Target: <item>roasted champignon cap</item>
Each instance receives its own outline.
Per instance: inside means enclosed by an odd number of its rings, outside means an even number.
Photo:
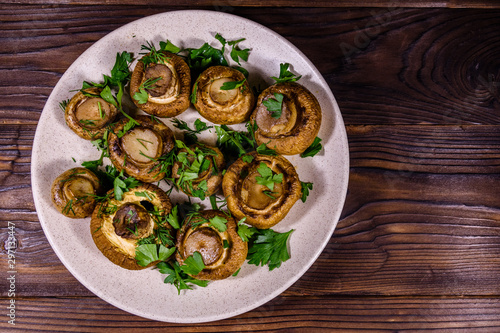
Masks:
[[[227,170],[223,178],[222,187],[224,195],[227,199],[227,207],[236,219],[246,218],[245,222],[260,229],[267,229],[275,225],[284,218],[297,200],[301,198],[302,190],[299,178],[294,167],[287,159],[282,156],[273,156],[261,155],[253,152],[246,155],[252,158],[252,162],[247,162],[241,157],[232,164]],[[281,178],[281,181],[273,182],[273,189],[270,188],[261,181],[262,175],[262,163],[273,178],[276,174],[277,179]]]
[[[145,267],[138,265],[135,259],[135,254],[138,240],[150,236],[153,232],[156,225],[155,221],[167,215],[171,212],[172,206],[171,201],[164,191],[157,186],[152,184],[143,184],[124,193],[121,200],[116,199],[112,189],[108,194],[109,199],[97,205],[92,215],[90,225],[90,230],[94,241],[98,249],[112,262],[124,268],[132,270],[144,269]],[[156,262],[146,266],[147,267],[157,264]]]
[[[130,120],[123,119],[117,123],[113,130],[108,136],[108,140],[110,159],[113,164],[119,171],[123,170],[129,175],[143,182],[149,182],[158,181],[164,178],[166,174],[162,167],[160,158],[164,156],[174,149],[175,145],[175,140],[173,131],[158,119],[153,119],[149,116],[143,115],[139,115],[134,119],[140,124],[135,126],[119,138],[118,134]]]
[[[244,122],[248,120],[255,104],[255,97],[244,75],[239,71],[233,68],[225,66],[212,66],[202,72],[196,81],[194,86],[196,90],[196,99],[194,103],[195,107],[203,117],[212,122],[218,124],[235,124]],[[242,81],[246,81],[239,87],[234,89],[226,90],[221,89],[224,83]]]
[[[190,105],[189,94],[190,96],[191,82],[190,69],[184,60],[175,54],[168,52],[161,51],[165,56],[165,62],[159,63],[150,63],[145,66],[143,61],[144,57],[138,61],[131,76],[130,85],[130,95],[133,97],[143,86],[148,94],[148,99],[146,103],[140,104],[136,99],[132,98],[137,107],[149,114],[161,117],[174,117],[185,111]],[[150,82],[158,80],[150,85],[144,85],[148,80]]]
[[[186,223],[182,227],[177,234],[176,246],[177,248],[176,258],[181,266],[185,259],[197,251],[201,254],[205,267],[200,273],[193,277],[200,280],[219,280],[224,279],[232,275],[241,267],[245,260],[248,252],[248,247],[247,243],[243,241],[237,233],[237,226],[234,219],[221,211],[211,210],[208,210],[199,212],[199,215],[195,215]],[[222,232],[213,226],[209,221],[217,216],[226,220],[227,229]]]
[[[267,88],[259,95],[255,109],[252,114],[251,119],[257,126],[255,133],[255,137],[258,144],[266,143],[267,147],[273,149],[280,154],[287,155],[299,154],[303,152],[312,144],[318,133],[320,128],[322,116],[320,105],[316,98],[311,92],[301,85],[293,82],[285,82],[276,84]],[[274,94],[281,94],[283,98],[281,113],[279,117],[277,113],[270,112],[263,102],[270,99],[276,99]]]
[[[51,195],[52,201],[57,210],[67,217],[74,218],[84,218],[91,215],[96,204],[95,196],[100,194],[101,188],[100,182],[97,176],[91,170],[81,167],[76,167],[68,170],[64,172],[55,179],[51,188]]]
[[[225,163],[223,154],[218,148],[200,144],[195,144],[185,148],[180,149],[177,153],[177,159],[172,168],[172,176],[176,181],[177,186],[183,192],[188,195],[202,198],[210,196],[220,190],[220,186],[222,182],[222,174]],[[198,173],[197,177],[186,180],[185,173]]]
[[[118,113],[117,109],[114,105],[110,104],[100,97],[101,89],[93,87],[84,90],[85,94],[81,91],[77,92],[70,100],[65,109],[65,120],[68,126],[79,136],[87,140],[94,140],[102,138],[107,126],[114,121]]]

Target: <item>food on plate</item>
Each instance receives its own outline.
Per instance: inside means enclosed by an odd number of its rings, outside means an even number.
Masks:
[[[224,195],[227,199],[227,206],[231,213],[238,219],[246,218],[245,222],[260,229],[267,229],[275,225],[284,218],[295,203],[302,195],[302,186],[294,166],[283,156],[276,156],[262,155],[255,152],[251,152],[235,161],[227,170],[223,178],[222,187]]]
[[[178,141],[179,150],[176,155],[176,162],[174,162],[172,169],[172,176],[177,187],[188,196],[197,197],[202,200],[216,193],[220,188],[222,180],[222,173],[225,166],[223,153],[216,147],[209,146],[199,143],[195,144],[188,147],[183,143]]]
[[[82,167],[77,167],[68,170],[59,175],[52,183],[51,192],[52,201],[57,210],[67,217],[74,218],[84,218],[91,215],[96,204],[96,196],[101,192],[101,185],[98,177],[91,171]]]
[[[255,97],[248,83],[244,74],[237,69],[226,66],[212,66],[202,72],[195,82],[193,90],[193,104],[198,111],[203,117],[212,122],[218,124],[237,124],[247,121],[253,109],[255,102]]]
[[[132,73],[130,81],[130,94],[137,107],[149,114],[161,117],[174,117],[185,111],[189,107],[190,103],[189,97],[191,88],[191,80],[190,69],[184,60],[179,56],[173,53],[162,50],[158,51],[152,46],[149,53],[141,58],[137,63]]]
[[[119,171],[123,170],[129,175],[143,182],[150,182],[162,180],[169,170],[165,170],[162,166],[163,159],[175,148],[175,138],[172,130],[162,122],[159,119],[144,115],[140,115],[131,120],[125,118],[118,122],[108,136],[109,156],[112,163]]]
[[[157,186],[152,184],[142,184],[134,188],[124,192],[119,201],[112,189],[108,194],[107,199],[98,204],[94,210],[91,218],[90,229],[94,242],[99,250],[112,262],[126,269],[137,270],[154,265],[155,261],[146,266],[140,266],[136,260],[136,250],[139,240],[154,235],[155,230],[164,217],[172,211],[172,204],[166,193]],[[168,224],[161,224],[169,228]]]
[[[242,67],[232,68],[225,56],[226,46],[230,46],[231,59],[239,65],[248,59],[249,49],[240,49],[238,45],[243,39],[228,41],[218,34],[214,37],[223,45],[219,50],[206,43],[201,47],[181,50],[169,41],[161,42],[159,51],[150,43],[140,49],[149,51],[137,63],[131,74],[129,67],[133,60],[130,52],[118,53],[110,76],[104,75],[104,83],[84,83],[82,89],[69,103],[67,110],[73,110],[78,134],[92,140],[92,144],[101,151],[100,159],[81,163],[96,173],[78,167],[53,184],[62,188],[54,198],[67,196],[70,204],[53,201],[60,211],[73,217],[91,216],[90,231],[97,248],[113,263],[125,269],[135,270],[156,266],[160,273],[169,275],[163,281],[173,284],[179,292],[194,285],[205,287],[210,280],[220,280],[236,275],[244,262],[274,269],[290,258],[287,243],[293,229],[280,233],[270,229],[284,218],[298,199],[305,201],[313,184],[300,181],[294,166],[282,154],[299,154],[303,157],[315,155],[322,147],[317,136],[321,120],[321,110],[315,97],[305,88],[294,82],[300,78],[288,70],[289,64],[280,64],[280,76],[274,85],[266,89],[256,98],[247,80],[248,72]],[[185,111],[191,102],[202,117],[217,125],[207,124],[197,117],[191,125],[182,119],[172,118],[173,126],[182,131],[181,140],[176,139],[172,130],[156,117],[174,117]],[[169,196],[175,187],[190,199],[173,207]],[[136,104],[138,115],[133,116],[123,110],[122,100],[129,97]],[[205,131],[213,137],[203,137],[203,142],[209,142],[217,136],[216,145],[199,142],[198,135]],[[209,198],[212,210],[207,210],[203,203],[191,202],[193,197],[203,200]],[[245,123],[246,131],[241,132],[226,125]],[[166,193],[159,187],[164,179],[171,187]],[[130,96],[122,94],[130,77]],[[191,76],[199,74],[191,92]],[[114,118],[119,111],[124,116],[115,122]],[[104,157],[108,157],[112,164],[104,164]]]
[[[102,137],[107,127],[116,117],[119,111],[115,106],[105,101],[100,95],[102,89],[95,87],[91,87],[77,92],[71,99],[65,109],[65,120],[68,126],[80,137],[87,140],[94,140]]]
[[[256,106],[251,116],[251,121],[256,124],[255,138],[258,144],[263,144],[281,154],[286,155],[291,155],[303,153],[314,141],[319,131],[322,117],[321,108],[315,96],[306,87],[294,82],[279,82],[265,89],[259,96],[257,100]]]
[[[201,280],[219,280],[227,278],[235,273],[243,264],[247,256],[248,248],[248,244],[241,239],[237,232],[237,226],[235,221],[230,215],[218,210],[206,210],[193,215],[185,223],[177,233],[176,244],[177,247],[176,258],[181,267],[185,263],[186,259],[198,253],[202,259],[204,267],[200,272],[192,277]]]

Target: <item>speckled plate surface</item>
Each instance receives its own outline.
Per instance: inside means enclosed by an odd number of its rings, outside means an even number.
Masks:
[[[161,321],[184,323],[207,322],[231,317],[253,309],[276,297],[301,277],[315,261],[329,241],[338,221],[346,196],[349,168],[348,147],[344,124],[338,106],[330,89],[314,65],[295,47],[283,38],[267,28],[246,19],[220,12],[202,11],[175,11],[143,18],[126,25],[109,34],[94,44],[75,61],[61,78],[46,103],[37,128],[32,156],[32,183],[34,199],[40,222],[48,240],[61,261],[80,282],[99,297],[121,309],[140,316]],[[86,161],[97,159],[100,154],[90,143],[78,137],[66,125],[58,103],[69,98],[75,93],[70,90],[80,89],[83,80],[102,82],[102,74],[109,74],[117,52],[128,51],[137,55],[143,43],[170,40],[178,46],[199,48],[205,41],[218,48],[219,43],[214,37],[218,32],[228,40],[247,38],[239,46],[251,49],[249,61],[243,65],[250,73],[249,83],[263,87],[272,84],[271,76],[279,76],[279,63],[290,63],[293,72],[303,75],[299,82],[316,95],[324,112],[320,134],[325,150],[313,158],[289,157],[303,182],[314,182],[314,188],[306,203],[297,202],[285,219],[272,229],[281,232],[294,228],[289,245],[291,258],[279,268],[270,272],[267,268],[244,264],[238,276],[210,283],[208,287],[185,291],[178,295],[174,286],[163,283],[164,277],[156,270],[128,271],[111,263],[94,245],[89,228],[89,219],[72,220],[60,215],[52,205],[50,197],[51,183],[59,174]],[[179,118],[191,123],[199,116],[194,109],[188,109]],[[174,203],[186,200],[184,195],[173,193],[172,199]],[[206,140],[215,139],[215,132],[206,133]]]

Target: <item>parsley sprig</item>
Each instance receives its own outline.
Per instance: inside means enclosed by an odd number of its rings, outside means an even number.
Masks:
[[[253,229],[254,232],[249,240],[249,246],[247,258],[249,264],[253,264],[259,266],[267,265],[270,271],[281,266],[282,263],[291,258],[287,248],[287,243],[290,236],[294,229],[289,230],[288,232],[282,233],[276,232],[271,229]]]
[[[278,83],[289,82],[295,82],[301,78],[303,76],[294,74],[289,70],[290,63],[281,63],[280,66],[280,72],[279,77],[272,77],[270,78],[274,79],[276,84]]]

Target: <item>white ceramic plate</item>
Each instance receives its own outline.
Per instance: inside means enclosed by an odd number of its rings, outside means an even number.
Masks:
[[[55,87],[44,108],[36,132],[32,156],[32,183],[34,199],[40,222],[49,242],[64,265],[81,283],[98,296],[117,307],[134,314],[155,320],[182,323],[206,322],[231,317],[253,309],[276,297],[301,277],[315,261],[329,241],[338,221],[344,202],[347,189],[349,164],[347,139],[344,125],[338,106],[330,89],[316,68],[297,48],[280,36],[267,28],[246,19],[220,12],[202,11],[175,11],[147,17],[128,24],[105,36],[86,51],[71,65]],[[61,173],[86,161],[97,159],[100,154],[89,142],[79,138],[66,125],[58,103],[71,97],[84,81],[102,82],[102,74],[110,74],[117,52],[128,51],[138,55],[141,46],[149,40],[155,44],[168,39],[178,46],[199,48],[205,41],[218,48],[219,43],[214,37],[217,32],[228,40],[247,38],[239,46],[251,49],[249,61],[243,65],[251,74],[249,82],[264,87],[274,82],[270,77],[279,75],[279,63],[291,63],[292,71],[303,75],[299,82],[316,95],[322,107],[323,119],[319,136],[323,139],[324,151],[312,158],[289,157],[303,182],[314,182],[314,188],[306,203],[297,202],[285,219],[272,229],[281,232],[294,228],[289,244],[291,259],[273,271],[245,263],[238,276],[210,283],[208,287],[185,291],[178,295],[174,286],[162,283],[164,278],[157,270],[128,271],[113,264],[101,254],[94,244],[89,229],[89,219],[76,220],[65,218],[53,208],[50,197],[51,182]],[[178,117],[191,123],[199,116],[193,108]],[[185,197],[179,194],[172,194],[173,203],[184,201]]]

